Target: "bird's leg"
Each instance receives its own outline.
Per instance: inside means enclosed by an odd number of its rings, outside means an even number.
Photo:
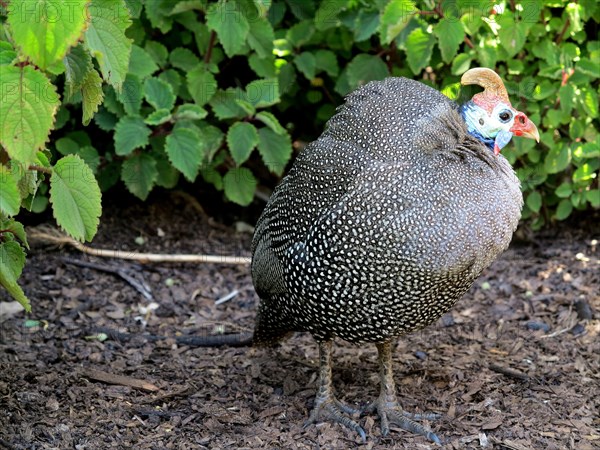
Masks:
[[[439,438],[429,429],[414,420],[438,418],[436,414],[411,414],[403,411],[397,400],[392,368],[392,354],[391,343],[377,344],[380,382],[381,385],[379,398],[365,408],[365,412],[373,412],[375,409],[380,417],[382,434],[385,436],[389,433],[389,424],[392,423],[403,429],[423,436],[435,443],[440,443]]]
[[[330,420],[341,424],[357,432],[365,442],[366,436],[364,430],[353,420],[345,414],[354,414],[359,412],[336,399],[333,393],[332,382],[332,365],[331,358],[333,341],[329,340],[324,342],[319,342],[319,385],[313,409],[307,421],[304,426],[324,420]]]

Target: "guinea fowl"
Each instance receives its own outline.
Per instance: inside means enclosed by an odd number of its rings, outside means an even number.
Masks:
[[[523,201],[518,179],[500,151],[514,135],[539,139],[537,128],[523,113],[513,109],[500,76],[488,68],[475,68],[464,73],[461,84],[477,84],[485,89],[461,106],[424,84],[401,77],[369,83],[347,96],[345,103],[329,121],[323,134],[300,153],[288,174],[276,188],[258,222],[252,244],[252,278],[260,301],[253,341],[259,345],[273,345],[296,331],[310,332],[319,344],[320,364],[318,393],[308,423],[329,419],[353,429],[365,439],[364,430],[348,415],[357,412],[337,400],[333,393],[331,358],[333,338],[338,338],[357,344],[374,343],[378,350],[380,396],[365,409],[378,412],[383,436],[388,433],[390,422],[439,443],[438,436],[417,421],[420,417],[404,412],[397,400],[392,371],[392,346],[399,336],[425,327],[449,310],[482,272],[508,245],[519,220]]]

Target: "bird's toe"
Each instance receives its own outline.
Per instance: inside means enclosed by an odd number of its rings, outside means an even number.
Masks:
[[[366,442],[366,434],[362,427],[347,414],[357,414],[359,411],[348,406],[336,399],[329,399],[325,401],[317,403],[313,409],[308,419],[304,425],[304,429],[311,424],[324,421],[330,421],[338,423],[350,429],[359,434],[363,442]]]

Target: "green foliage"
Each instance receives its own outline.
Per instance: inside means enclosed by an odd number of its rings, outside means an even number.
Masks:
[[[309,0],[305,1],[195,0],[91,0],[23,2],[14,0],[0,2],[0,62],[2,74],[0,113],[0,253],[9,264],[2,264],[0,283],[18,300],[28,304],[17,283],[28,244],[15,218],[22,207],[38,213],[50,205],[61,228],[80,240],[92,239],[101,213],[98,186],[104,191],[121,182],[133,195],[145,200],[156,187],[171,188],[182,182],[212,184],[226,199],[244,206],[252,202],[258,181],[272,186],[288,167],[293,151],[292,140],[305,143],[316,138],[347,93],[370,81],[392,76],[413,77],[456,99],[461,75],[472,66],[493,67],[504,79],[514,106],[527,114],[540,130],[541,143],[517,138],[502,152],[514,166],[523,186],[525,201],[524,218],[535,227],[568,217],[575,210],[599,207],[598,171],[600,167],[600,42],[597,35],[600,5],[592,0],[535,0],[524,2],[401,0]]]

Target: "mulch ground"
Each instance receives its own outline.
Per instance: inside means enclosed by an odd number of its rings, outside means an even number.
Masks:
[[[0,318],[0,445],[13,449],[294,449],[424,449],[437,447],[420,437],[393,427],[389,436],[382,438],[377,416],[357,418],[369,435],[365,445],[358,436],[336,424],[325,423],[302,428],[314,401],[318,349],[308,334],[295,336],[276,349],[240,347],[203,348],[177,344],[176,337],[252,330],[256,301],[247,266],[208,264],[146,264],[89,257],[69,248],[60,249],[37,245],[31,249],[21,282],[33,305],[33,313]],[[455,309],[433,326],[399,340],[394,353],[395,377],[402,406],[410,412],[436,411],[442,418],[429,424],[450,449],[600,449],[600,306],[599,235],[589,220],[574,228],[565,226],[533,235],[527,242],[514,245],[486,271]],[[185,197],[166,197],[148,205],[112,206],[106,203],[101,228],[92,246],[134,251],[169,253],[207,253],[243,256],[249,253],[251,234],[233,223],[224,225],[199,212]],[[335,352],[334,381],[339,398],[351,405],[364,405],[379,393],[375,347],[358,347],[338,341]],[[68,259],[106,265],[135,279],[141,290],[117,275],[71,264]],[[0,300],[10,300],[2,290]]]

